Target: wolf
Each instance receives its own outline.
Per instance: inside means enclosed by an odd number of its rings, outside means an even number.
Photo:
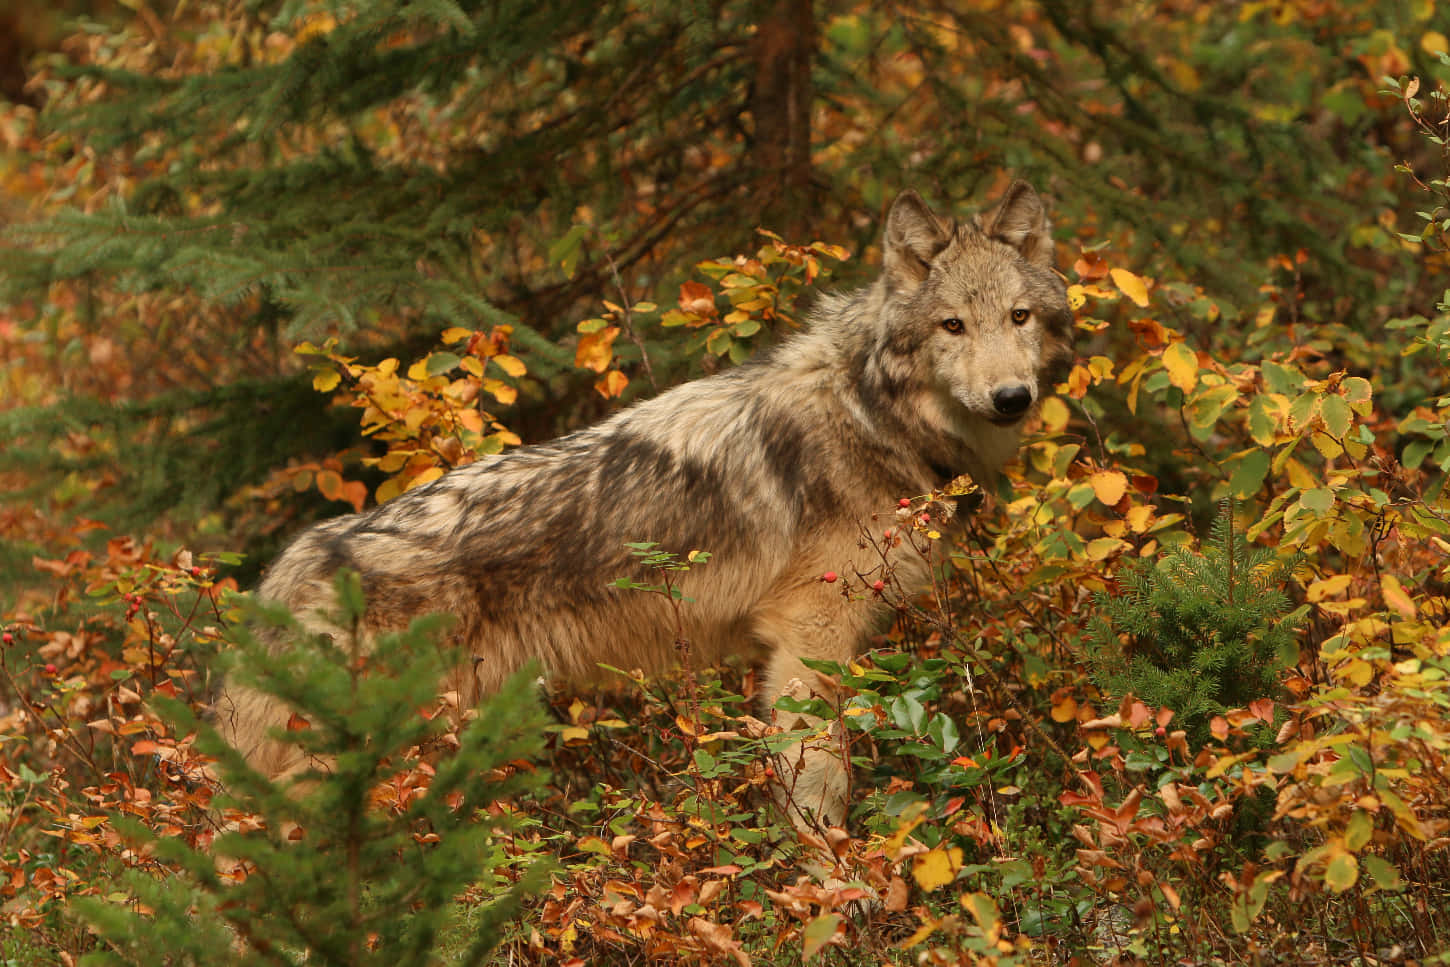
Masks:
[[[446,682],[466,705],[480,701],[531,659],[565,682],[597,679],[599,664],[659,670],[674,663],[682,636],[698,660],[714,662],[739,652],[762,656],[766,696],[828,689],[801,659],[846,661],[891,611],[889,594],[844,594],[828,573],[880,575],[896,595],[927,587],[931,568],[919,554],[883,563],[881,547],[862,535],[896,519],[900,500],[930,493],[963,474],[987,486],[1017,449],[1022,426],[1071,356],[1072,318],[1044,204],[1028,183],[1017,181],[987,211],[961,221],[936,214],[913,190],[896,197],[885,219],[880,276],[861,291],[821,296],[804,330],[755,361],[669,390],[577,433],[475,462],[368,511],[327,521],[303,532],[277,559],[257,589],[259,598],[289,606],[314,631],[346,636],[326,618],[335,609],[334,574],[343,567],[359,572],[368,604],[361,636],[401,629],[422,613],[454,615],[453,635],[473,658]],[[299,775],[306,764],[299,749],[275,738],[290,713],[277,699],[227,683],[215,702],[220,730],[258,769],[273,777]],[[849,785],[840,752],[827,742],[803,747],[777,775],[780,795],[800,828],[844,823]],[[690,600],[677,610],[661,596],[616,588],[615,579],[638,575],[638,561],[626,544],[645,540],[681,555],[695,548],[711,552],[710,564],[682,574],[679,590]]]

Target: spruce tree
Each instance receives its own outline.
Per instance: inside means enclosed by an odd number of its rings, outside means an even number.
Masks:
[[[527,897],[547,884],[547,864],[503,849],[511,839],[507,810],[488,810],[493,803],[538,789],[545,776],[522,763],[541,752],[544,714],[526,673],[480,707],[477,716],[456,731],[456,749],[438,759],[425,792],[378,803],[376,792],[417,765],[417,752],[444,731],[447,716],[423,716],[419,710],[436,706],[438,683],[460,655],[439,643],[448,620],[438,615],[419,620],[403,633],[382,635],[366,657],[304,632],[286,611],[254,605],[248,609],[255,633],[238,627],[232,661],[238,681],[284,699],[296,711],[295,727],[281,736],[306,748],[318,765],[310,774],[277,782],[259,774],[180,701],[164,707],[180,733],[199,731],[205,751],[214,756],[223,791],[214,804],[216,817],[238,828],[217,835],[209,852],[190,848],[178,839],[153,836],[136,821],[114,816],[115,827],[135,840],[138,849],[160,863],[121,878],[121,899],[79,899],[75,905],[104,943],[86,963],[139,965],[300,964],[354,967],[365,965],[480,964]],[[357,626],[365,607],[356,574],[339,574],[340,628]],[[467,942],[443,944],[450,925],[464,914],[458,898],[467,889],[486,900],[474,915]]]
[[[1113,699],[1130,693],[1153,707],[1169,708],[1196,741],[1206,737],[1209,718],[1226,710],[1280,694],[1280,675],[1298,660],[1297,632],[1308,609],[1294,608],[1284,588],[1298,561],[1266,547],[1251,545],[1233,527],[1231,506],[1226,505],[1214,524],[1211,539],[1200,552],[1177,547],[1156,561],[1130,561],[1118,575],[1116,593],[1096,595],[1099,611],[1090,624],[1085,642],[1095,682]]]

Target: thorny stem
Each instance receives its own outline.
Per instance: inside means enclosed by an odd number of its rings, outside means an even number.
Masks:
[[[606,249],[604,256],[621,299],[622,320],[625,331],[640,352],[642,367],[654,393],[658,393],[659,387],[656,381],[649,356],[644,343],[637,333],[633,324],[629,297],[614,259]]]

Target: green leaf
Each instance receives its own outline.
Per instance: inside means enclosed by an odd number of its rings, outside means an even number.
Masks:
[[[1234,897],[1230,909],[1232,926],[1236,933],[1242,934],[1247,932],[1266,904],[1270,882],[1267,874],[1260,874],[1248,890]]]
[[[960,741],[959,733],[954,721],[944,713],[938,713],[932,720],[927,731],[928,736],[948,755],[956,748]]]
[[[899,695],[892,704],[891,713],[893,721],[897,726],[914,734],[920,734],[926,722],[926,711],[921,702],[911,695]]]
[[[1325,883],[1333,892],[1341,893],[1353,886],[1358,878],[1358,862],[1352,853],[1342,852],[1335,855],[1328,863],[1325,870]]]
[[[838,928],[843,918],[840,914],[833,913],[817,917],[807,925],[802,933],[802,960],[808,960],[814,956],[835,937]]]
[[[550,245],[548,251],[548,262],[561,266],[566,277],[572,279],[582,250],[582,243],[589,230],[587,226],[577,223],[563,236]]]
[[[711,332],[706,341],[706,346],[711,355],[722,356],[729,352],[733,341],[728,330],[722,327]]]
[[[1383,890],[1392,891],[1403,889],[1406,885],[1396,866],[1379,856],[1372,854],[1367,854],[1360,858],[1364,868],[1373,880],[1376,886]]]
[[[735,337],[742,338],[752,336],[760,330],[761,326],[759,321],[752,317],[734,325],[733,329]]]
[[[1261,366],[1261,371],[1264,377],[1266,386],[1270,392],[1285,395],[1293,394],[1302,387],[1306,379],[1303,373],[1291,366],[1284,365],[1271,361],[1265,361]]]
[[[1336,395],[1329,395],[1322,398],[1321,403],[1321,415],[1324,420],[1327,431],[1336,438],[1343,438],[1350,428],[1353,418],[1352,410],[1343,397]]]
[[[1269,469],[1270,457],[1268,451],[1264,449],[1250,450],[1239,462],[1233,473],[1230,483],[1230,490],[1233,496],[1240,499],[1249,497],[1260,489]]]
[[[1357,810],[1351,816],[1347,826],[1345,839],[1347,848],[1351,851],[1357,853],[1371,840],[1373,833],[1373,821],[1369,813],[1363,810]]]
[[[1417,439],[1408,443],[1405,447],[1401,457],[1402,465],[1407,469],[1417,469],[1434,447],[1433,441],[1422,439]]]
[[[448,352],[434,352],[427,357],[426,372],[431,376],[450,371],[460,365],[461,359],[458,355]]]
[[[1277,418],[1270,408],[1269,401],[1263,396],[1255,396],[1249,405],[1249,425],[1250,433],[1255,442],[1265,447],[1271,446],[1274,442],[1277,425]]]

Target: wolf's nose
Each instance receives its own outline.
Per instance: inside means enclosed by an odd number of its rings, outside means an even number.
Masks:
[[[992,394],[992,403],[997,413],[1002,416],[1009,417],[1019,416],[1026,411],[1032,402],[1032,393],[1029,387],[1021,384],[1017,384],[995,390]]]

